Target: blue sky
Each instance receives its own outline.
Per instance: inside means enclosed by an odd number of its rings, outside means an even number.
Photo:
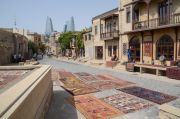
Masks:
[[[63,31],[63,26],[68,19],[72,16],[74,16],[76,30],[80,30],[91,25],[91,18],[95,16],[112,9],[118,7],[118,0],[1,0],[0,5],[0,27],[6,27],[10,28],[14,26],[15,16],[17,23],[17,27],[20,28],[28,29],[35,32],[44,33],[45,29],[46,16],[50,16],[52,19],[53,25],[55,30],[59,31]]]

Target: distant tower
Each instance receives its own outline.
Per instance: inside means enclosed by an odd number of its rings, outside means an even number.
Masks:
[[[50,17],[47,17],[46,24],[45,34],[48,38],[54,30],[53,31],[53,26],[52,21]]]
[[[73,31],[74,33],[75,29],[74,17],[72,16],[70,20],[70,25],[69,23],[70,31]]]
[[[63,32],[67,32],[67,23],[66,25],[65,23]]]

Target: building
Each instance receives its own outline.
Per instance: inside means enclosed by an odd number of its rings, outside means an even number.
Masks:
[[[45,32],[46,37],[49,37],[52,33],[54,31],[52,21],[50,17],[47,17],[46,21],[46,25]]]
[[[9,32],[4,30],[0,30],[0,52],[1,50],[0,54],[1,58],[0,56],[0,65],[3,65],[11,63],[12,59],[12,57],[14,54],[19,55],[20,53],[22,57],[26,59],[28,56],[28,40],[25,36],[15,33]]]
[[[92,58],[93,60],[94,52],[94,41],[92,35],[92,29],[88,29],[84,31],[83,36],[83,40],[85,52],[85,58],[87,58],[91,60]]]
[[[75,27],[74,18],[73,16],[69,19],[71,20],[66,21],[66,24],[64,26],[63,32],[70,32],[68,31],[74,32],[75,31]]]
[[[51,53],[55,56],[58,56],[60,53],[60,45],[58,40],[61,34],[60,32],[54,32],[50,35],[49,40],[50,41],[45,44],[48,46],[47,52],[49,53]]]
[[[42,38],[41,34],[39,34],[35,32],[29,32],[28,35],[29,42],[30,41],[34,42],[37,46],[38,47],[40,47],[42,45],[41,36]]]
[[[166,58],[166,63],[168,66],[173,64],[172,61],[175,61],[180,59],[180,2],[176,0],[121,0],[120,3],[119,21],[121,49],[120,51],[121,53],[120,59],[123,63],[124,61],[128,61],[127,54],[127,49],[130,49],[132,54],[132,60],[133,60],[137,63],[151,64],[160,65],[159,57],[164,54]]]
[[[92,19],[92,33],[94,40],[94,59],[96,60],[109,61],[113,55],[117,55],[115,56],[119,57],[119,15],[118,8],[116,8],[107,12],[97,16]]]

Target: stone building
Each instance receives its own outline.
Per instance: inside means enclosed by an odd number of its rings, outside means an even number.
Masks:
[[[92,33],[94,40],[94,59],[99,60],[106,61],[110,60],[113,55],[117,55],[115,56],[119,57],[119,15],[118,8],[116,8],[107,12],[97,16],[92,19]]]
[[[162,54],[165,55],[166,59],[166,63],[167,65],[171,65],[171,61],[175,61],[179,59],[180,59],[180,6],[180,2],[176,0],[135,0],[137,1],[131,0],[121,0],[120,3],[120,10],[119,14],[120,18],[119,20],[121,48],[121,57],[120,59],[123,63],[123,61],[127,61],[127,49],[130,49],[132,53],[132,59],[136,62],[144,63],[146,64],[150,64],[155,63],[155,65],[159,65],[160,63],[159,58]]]
[[[56,56],[58,56],[60,53],[60,45],[58,41],[59,38],[61,33],[57,32],[54,32],[50,35],[49,40],[46,44],[48,46],[47,51],[47,52],[51,53]]]
[[[27,57],[28,49],[28,39],[24,36],[19,34],[6,31],[2,30],[0,30],[0,52],[1,50],[0,54],[1,58],[0,56],[0,65],[4,65],[10,63],[11,61],[12,55],[16,54],[16,55],[20,54],[25,58]]]
[[[29,42],[30,41],[34,42],[39,48],[42,44],[41,37],[41,36],[42,35],[35,32],[29,32],[28,35]]]
[[[90,29],[86,30],[83,34],[83,40],[85,52],[85,58],[92,59],[93,59],[94,53],[94,40],[92,36],[92,29]]]

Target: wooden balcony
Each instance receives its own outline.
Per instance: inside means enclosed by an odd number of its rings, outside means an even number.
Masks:
[[[103,33],[101,33],[101,39],[104,40],[112,40],[118,38],[119,38],[119,30],[115,30],[115,31]]]
[[[165,26],[173,26],[180,25],[180,13],[172,15],[170,17],[168,16],[161,18],[150,19],[148,23],[148,20],[144,21],[140,21],[136,22],[133,23],[133,30],[143,30],[154,29],[159,28]]]

